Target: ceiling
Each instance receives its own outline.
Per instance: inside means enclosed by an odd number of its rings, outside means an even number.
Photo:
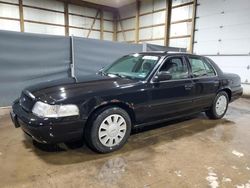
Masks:
[[[137,0],[84,0],[84,1],[93,3],[103,5],[112,7],[117,8],[121,7],[128,4],[135,2]]]

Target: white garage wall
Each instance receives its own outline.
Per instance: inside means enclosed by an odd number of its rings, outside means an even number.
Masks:
[[[221,67],[223,71],[228,72],[236,73],[240,75],[243,83],[250,83],[250,19],[250,10],[249,12],[250,4],[250,0],[215,0],[211,1],[203,0],[198,0],[199,5],[197,8],[196,29],[195,36],[194,53],[203,55],[207,55],[217,63]],[[249,86],[244,85],[244,92],[250,93]]]
[[[223,67],[223,71],[228,72],[232,72],[236,73],[241,76],[241,78],[242,82],[246,82],[244,83],[250,82],[249,78],[250,70],[249,72],[250,66],[250,56],[210,56],[210,58],[214,60],[222,69]]]
[[[250,54],[250,20],[249,22],[250,14],[250,1],[248,0],[213,0],[212,2],[204,0],[199,0],[199,5],[197,9],[196,29],[195,36],[195,41],[198,43],[195,43],[194,48],[196,53],[205,54]]]

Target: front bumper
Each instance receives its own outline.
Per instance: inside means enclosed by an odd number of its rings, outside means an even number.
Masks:
[[[71,118],[73,117],[57,118],[42,118],[38,117],[31,113],[27,112],[22,108],[18,102],[13,104],[12,109],[13,110],[10,114],[13,123],[16,128],[21,127],[24,132],[35,140],[41,143],[45,143],[52,144],[65,142],[75,140],[82,138],[83,134],[84,127],[87,120],[82,120],[77,117]]]

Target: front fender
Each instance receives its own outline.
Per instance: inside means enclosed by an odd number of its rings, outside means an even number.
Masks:
[[[132,113],[134,108],[133,104],[131,104],[127,102],[117,99],[106,99],[99,97],[94,97],[90,99],[85,101],[80,107],[80,112],[82,120],[83,119],[88,119],[89,116],[95,111],[99,109],[104,107],[113,105],[118,106],[122,108],[124,108],[130,112],[127,113]]]

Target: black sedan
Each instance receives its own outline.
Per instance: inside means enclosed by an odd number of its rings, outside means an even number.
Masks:
[[[20,98],[15,101],[12,107],[11,117],[14,123],[15,127],[21,127],[24,132],[38,142],[51,144],[76,140],[84,138],[91,149],[97,152],[104,153],[110,152],[121,148],[127,141],[132,129],[138,126],[143,126],[194,114],[198,112],[205,112],[209,118],[214,119],[222,118],[225,114],[228,107],[228,103],[240,97],[242,93],[241,81],[239,75],[223,73],[219,67],[209,58],[200,56],[182,53],[160,52],[149,52],[145,53],[138,53],[125,56],[119,59],[109,66],[101,70],[97,74],[80,78],[71,78],[44,83],[29,87],[23,90]]]

